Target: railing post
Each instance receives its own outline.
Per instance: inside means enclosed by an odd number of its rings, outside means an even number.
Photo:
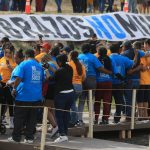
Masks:
[[[93,138],[93,107],[92,94],[92,90],[89,90],[89,133],[88,137],[91,138]]]
[[[136,98],[136,89],[133,89],[132,98],[132,107],[131,120],[131,129],[134,129],[135,121],[135,112]]]
[[[42,133],[41,138],[41,146],[40,150],[44,150],[45,148],[46,135],[47,131],[47,122],[48,108],[46,107],[44,107],[43,119],[42,124],[42,131],[41,135]]]

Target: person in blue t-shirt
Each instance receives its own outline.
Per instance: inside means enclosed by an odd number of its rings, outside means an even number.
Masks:
[[[112,94],[114,98],[116,106],[116,110],[114,118],[114,123],[118,123],[119,122],[121,117],[120,117],[121,115],[122,107],[124,103],[123,94],[124,83],[124,79],[126,75],[126,70],[127,70],[131,69],[134,64],[134,61],[129,59],[129,58],[122,56],[119,54],[120,49],[119,44],[113,44],[110,46],[110,50],[112,54],[111,53],[110,57],[112,64],[112,68],[114,76],[115,75],[112,79],[112,90],[113,88]]]
[[[137,41],[133,43],[133,47],[131,41],[124,41],[121,46],[122,46],[123,52],[122,51],[121,55],[127,57],[132,60],[134,60],[135,54],[135,53],[139,54],[137,56],[137,62],[135,67],[134,65],[134,68],[130,71],[130,75],[127,75],[125,87],[125,89],[128,89],[124,91],[124,95],[125,105],[128,105],[124,107],[123,108],[123,112],[125,116],[126,114],[126,121],[130,121],[131,119],[131,113],[132,97],[132,90],[127,90],[130,89],[138,89],[139,87],[140,71],[140,67],[138,67],[140,64],[140,58],[144,56],[145,55],[144,51],[140,50],[142,49],[142,45],[141,42]]]
[[[37,110],[34,106],[40,105],[43,99],[42,92],[42,83],[44,79],[44,71],[42,67],[34,58],[34,51],[32,50],[27,50],[25,53],[25,58],[26,60],[22,62],[19,66],[19,68],[15,73],[16,78],[15,79],[13,87],[12,94],[15,98],[15,102],[14,119],[14,127],[12,135],[13,136],[7,139],[10,141],[20,142],[21,140],[21,130],[25,125],[26,127],[25,142],[28,143],[33,143],[34,137],[34,132],[36,125]],[[18,107],[20,106],[27,106],[25,107]],[[31,107],[26,107],[28,106],[33,106]]]
[[[107,74],[111,74],[112,72],[104,68],[103,64],[98,60],[96,56],[90,53],[91,48],[90,45],[91,44],[86,43],[82,45],[82,51],[83,53],[78,56],[79,61],[83,64],[86,70],[86,78],[83,84],[83,90],[97,89],[96,88],[96,75],[97,71],[99,71]],[[79,100],[78,111],[81,112],[83,112],[85,101],[87,98],[88,93],[87,92],[83,92],[81,99]],[[82,113],[80,113],[79,115],[79,119],[81,123],[82,121]],[[93,97],[95,96],[95,92],[93,90]]]
[[[96,76],[97,84],[97,89],[95,95],[94,112],[95,110],[95,125],[96,123],[97,125],[100,111],[101,100],[103,100],[103,111],[102,122],[100,122],[100,124],[107,124],[109,123],[108,118],[109,120],[110,110],[110,106],[112,94],[112,90],[108,90],[110,89],[112,89],[112,77],[108,74],[106,74],[102,72],[97,72]],[[100,47],[98,50],[99,58],[98,56],[99,61],[103,64],[106,69],[111,71],[112,70],[111,61],[109,57],[107,55],[107,49],[104,47]],[[108,89],[107,90],[103,90],[104,89]],[[101,90],[99,89],[103,89]]]

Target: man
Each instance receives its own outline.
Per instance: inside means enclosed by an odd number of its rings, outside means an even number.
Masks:
[[[122,55],[129,58],[129,59],[134,60],[136,50],[138,54],[137,60],[137,64],[134,67],[130,72],[132,71],[132,75],[128,75],[126,81],[125,88],[126,90],[124,92],[125,104],[128,106],[124,107],[124,112],[123,112],[126,116],[126,121],[130,121],[131,119],[131,113],[132,99],[132,89],[138,89],[139,87],[140,71],[137,67],[140,65],[140,58],[144,56],[145,54],[141,49],[141,43],[137,41],[133,43],[134,48],[132,48],[132,45],[130,41],[124,41],[121,46],[122,46],[123,50],[124,51],[120,54]],[[133,71],[134,69],[134,73]],[[130,88],[131,90],[129,90]]]
[[[128,7],[129,11],[127,12],[134,13],[138,13],[137,8],[137,0],[128,0]]]
[[[114,118],[114,123],[119,123],[120,121],[122,108],[124,103],[123,94],[123,92],[124,78],[126,74],[126,70],[127,70],[131,69],[133,65],[134,65],[133,60],[131,60],[126,57],[120,55],[119,53],[120,49],[119,44],[112,44],[110,47],[111,54],[110,57],[112,64],[112,68],[114,76],[115,75],[112,80],[112,89],[115,89],[112,91],[112,95],[114,96],[116,106],[116,110]]]
[[[21,63],[15,73],[16,78],[15,79],[12,94],[15,98],[14,120],[14,127],[12,135],[12,137],[8,138],[8,141],[13,142],[20,142],[21,140],[21,131],[24,126],[26,127],[25,139],[24,142],[27,143],[33,143],[34,137],[34,131],[36,126],[37,108],[33,106],[39,106],[43,98],[42,95],[42,84],[44,77],[44,72],[41,65],[34,59],[34,51],[32,50],[27,50],[25,53],[25,61]],[[26,107],[21,107],[21,106],[25,106]]]

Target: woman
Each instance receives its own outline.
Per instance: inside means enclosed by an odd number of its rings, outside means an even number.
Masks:
[[[47,79],[48,85],[47,91],[46,91],[44,96],[45,98],[45,104],[48,108],[49,106],[48,115],[48,119],[53,128],[52,127],[52,131],[51,138],[54,137],[58,130],[58,128],[55,117],[54,110],[50,108],[54,108],[54,95],[55,91],[54,90],[55,82],[53,78],[54,76],[54,71],[55,73],[58,68],[57,64],[55,63],[57,62],[52,61],[52,59],[50,55],[46,54],[41,58],[41,62],[43,67],[45,71],[45,74],[47,70],[50,76],[48,80]]]
[[[14,55],[14,47],[11,45],[9,44],[5,46],[4,53],[4,58],[3,56],[0,60],[0,73],[2,77],[2,78],[1,82],[2,86],[3,97],[2,104],[6,104],[5,105],[2,106],[2,113],[1,111],[3,119],[5,119],[6,105],[7,104],[9,105],[13,105],[13,98],[10,91],[9,87],[6,86],[7,81],[10,79],[11,75],[12,72],[16,65],[15,61],[14,60],[13,53]],[[11,106],[9,106],[10,123],[10,128],[13,128],[13,107]]]
[[[70,118],[70,109],[74,101],[74,96],[75,96],[72,82],[73,74],[73,69],[67,63],[67,56],[65,55],[58,55],[56,59],[57,63],[60,68],[56,71],[54,75],[55,83],[55,95],[54,102],[56,110],[55,113],[57,121],[59,133],[60,135],[54,142],[58,143],[59,142],[67,141],[68,139],[67,135],[68,129],[68,125]]]
[[[84,80],[86,76],[86,74],[85,67],[79,62],[78,57],[78,52],[76,51],[72,51],[70,54],[70,58],[68,59],[70,59],[68,64],[72,67],[73,71],[73,84],[76,96],[75,94],[75,101],[74,101],[72,106],[71,109],[73,111],[71,118],[71,122],[73,125],[77,123],[78,119],[78,114],[75,112],[79,111],[77,109],[76,102],[79,97],[82,93],[82,83]]]

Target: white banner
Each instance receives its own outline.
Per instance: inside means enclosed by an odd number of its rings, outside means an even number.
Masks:
[[[102,40],[115,41],[132,40],[144,38],[150,38],[150,15],[142,15],[120,12],[111,13],[99,15],[87,16],[60,15],[27,15],[23,14],[15,15],[0,15],[0,38],[6,36],[10,38],[10,40],[25,41],[33,41],[38,40],[38,35],[42,35],[44,40],[56,40],[77,41],[81,41],[89,39],[95,33],[97,34],[98,38]]]

